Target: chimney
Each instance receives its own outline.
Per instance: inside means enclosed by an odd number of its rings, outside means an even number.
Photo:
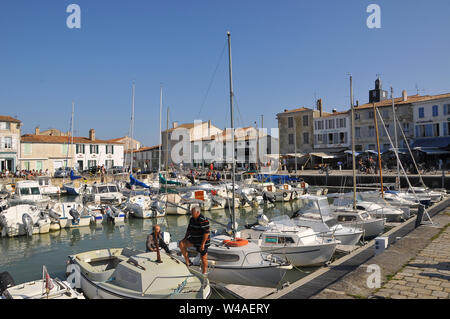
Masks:
[[[319,111],[320,117],[322,117],[323,107],[322,103],[322,99],[318,99],[320,100],[317,100],[317,108]]]
[[[95,139],[95,131],[94,129],[90,129],[89,132],[89,139],[92,141],[96,140]]]
[[[173,126],[172,124],[173,127],[172,128],[174,129],[178,127],[179,123],[177,121],[173,122]]]
[[[404,90],[402,92],[402,99],[403,101],[407,101],[407,96],[408,98],[407,93],[407,92],[408,91]]]
[[[40,135],[40,130],[39,126],[35,128],[35,135]]]

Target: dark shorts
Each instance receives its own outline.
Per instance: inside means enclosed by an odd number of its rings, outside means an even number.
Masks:
[[[200,254],[202,256],[206,255],[208,251],[208,247],[209,246],[205,245],[205,248],[202,252],[201,247],[202,246],[198,246],[194,245],[194,246],[196,249]]]
[[[205,244],[205,248],[202,252],[201,248],[201,244],[200,243],[196,243],[195,241],[195,243],[189,240],[189,238],[185,240],[192,244],[195,248],[200,254],[201,256],[205,256],[203,255],[207,254],[208,250],[209,244]]]

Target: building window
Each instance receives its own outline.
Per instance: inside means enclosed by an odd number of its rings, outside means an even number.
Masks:
[[[323,121],[318,121],[318,129],[321,130],[325,127],[324,126]]]
[[[369,137],[374,137],[375,135],[375,127],[373,126],[369,126]]]
[[[342,144],[346,142],[345,139],[345,133],[341,132],[340,134],[339,132],[339,143]]]
[[[403,130],[405,134],[408,134],[409,132],[409,123],[403,123]]]
[[[333,141],[333,133],[329,133],[328,136],[328,144],[334,144]]]
[[[309,144],[309,134],[308,132],[304,132],[303,134],[304,144]]]
[[[98,154],[99,152],[99,150],[98,145],[90,145],[90,154]]]
[[[114,154],[114,145],[106,145],[106,154]]]
[[[0,130],[10,130],[10,122],[0,122]]]
[[[360,138],[361,136],[361,128],[359,127],[355,127],[355,136],[356,138]]]
[[[95,167],[97,166],[97,161],[95,160],[88,160],[88,168]]]
[[[39,160],[40,161],[36,161],[36,169],[37,171],[41,171],[43,168],[43,162]]]
[[[443,107],[444,108],[443,113],[445,115],[449,115],[450,113],[450,104],[444,104]]]
[[[306,115],[304,116],[303,117],[303,126],[308,126],[309,124],[308,125],[309,120],[308,122],[308,116]]]
[[[419,114],[419,118],[424,118],[424,108],[422,107],[418,109]]]
[[[433,137],[439,137],[440,135],[440,127],[439,123],[435,123],[434,125],[433,123]]]
[[[330,119],[332,120],[328,120],[328,127],[329,129],[333,129],[335,128],[335,124],[334,119]]]
[[[23,144],[24,146],[24,154],[22,155],[31,155],[32,153],[32,144],[30,144],[26,143],[28,144]]]
[[[79,154],[84,154],[85,152],[85,145],[83,144],[77,144],[76,147],[76,153]]]
[[[368,117],[369,119],[373,119],[374,117],[374,111],[368,111]]]
[[[438,105],[434,105],[432,108],[432,116],[434,117],[438,116]]]
[[[368,146],[368,150],[375,150],[375,144],[369,144]]]
[[[194,145],[194,153],[199,153],[199,145]]]
[[[4,140],[4,145],[3,145],[5,149],[11,149],[12,147],[12,137],[5,137]]]
[[[105,160],[105,168],[108,169],[113,167],[114,165],[114,160]]]
[[[360,114],[355,112],[354,115],[355,120],[359,120],[360,118]]]
[[[288,141],[289,145],[293,145],[294,143],[294,136],[293,134],[289,134],[288,137]]]
[[[389,110],[383,110],[382,113],[383,119],[389,119]]]
[[[293,117],[288,117],[288,128],[293,128]]]
[[[355,145],[355,151],[362,151],[362,145]]]
[[[63,144],[61,145],[62,147],[62,154],[68,154],[68,144]]]

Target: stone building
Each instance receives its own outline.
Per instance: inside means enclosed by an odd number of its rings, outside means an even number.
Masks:
[[[12,117],[8,116],[0,115],[0,172],[4,172],[7,170],[11,172],[15,172],[19,163],[20,149],[21,121]]]

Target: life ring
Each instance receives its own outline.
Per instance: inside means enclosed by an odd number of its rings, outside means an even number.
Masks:
[[[233,247],[239,247],[244,246],[248,244],[248,240],[240,238],[235,238],[235,240],[224,240],[223,243],[228,246]]]

